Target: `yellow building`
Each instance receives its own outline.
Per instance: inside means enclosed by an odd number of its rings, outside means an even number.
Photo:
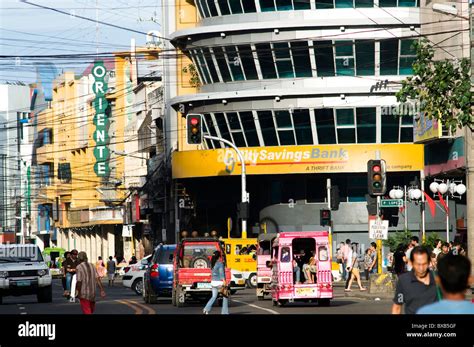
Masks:
[[[124,157],[115,155],[114,151],[123,151],[125,116],[125,106],[127,94],[125,85],[127,80],[124,61],[121,56],[104,62],[107,73],[108,90],[105,95],[111,109],[106,111],[108,123],[106,130],[108,137],[106,146],[108,150],[107,163],[110,170],[108,176],[98,176],[93,167],[97,160],[94,154],[96,144],[94,119],[95,113],[94,105],[95,95],[93,90],[94,78],[90,72],[93,66],[87,69],[82,76],[77,76],[72,72],[66,72],[56,78],[53,85],[53,98],[49,108],[38,114],[35,147],[35,207],[37,226],[37,234],[42,238],[45,245],[54,244],[69,250],[74,248],[87,252],[91,261],[95,261],[98,256],[131,256],[131,251],[127,252],[127,244],[131,243],[131,237],[122,237],[123,215],[122,204],[125,194],[121,181],[124,169]]]

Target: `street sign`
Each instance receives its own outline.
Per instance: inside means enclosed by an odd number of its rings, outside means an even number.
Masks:
[[[386,240],[388,239],[388,230],[389,224],[388,220],[375,219],[369,221],[369,238],[372,239],[379,240],[377,239]]]
[[[404,203],[402,199],[383,199],[385,200],[381,200],[381,207],[403,207],[403,203]]]

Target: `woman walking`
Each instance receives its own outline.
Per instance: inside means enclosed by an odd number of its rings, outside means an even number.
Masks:
[[[354,279],[356,280],[359,287],[360,291],[366,291],[366,288],[362,287],[359,269],[359,267],[358,254],[357,254],[355,245],[353,243],[353,248],[352,253],[351,260],[347,265],[347,270],[349,274],[349,281],[345,289],[345,292],[349,292],[353,290],[351,290],[352,283]]]
[[[225,269],[224,264],[221,260],[221,255],[220,251],[215,251],[211,259],[212,278],[211,279],[212,293],[212,297],[208,302],[203,310],[203,314],[209,314],[212,308],[212,307],[218,296],[219,290],[221,287],[226,285],[225,273]],[[224,295],[223,300],[221,314],[229,314],[228,309],[228,299]]]
[[[96,268],[99,278],[101,279],[105,277],[107,270],[105,266],[105,264],[101,256],[100,257],[99,255],[98,260],[96,263]]]

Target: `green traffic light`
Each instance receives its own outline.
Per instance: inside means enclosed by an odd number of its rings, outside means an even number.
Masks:
[[[379,188],[381,187],[381,183],[379,182],[374,182],[373,185],[373,187],[378,189]]]

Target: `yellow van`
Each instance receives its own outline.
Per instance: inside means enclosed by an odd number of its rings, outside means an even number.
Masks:
[[[257,238],[225,238],[221,240],[224,242],[227,262],[227,265],[231,270],[233,277],[237,279],[241,278],[244,279],[243,284],[247,283],[248,286],[255,289],[257,285],[257,263],[256,259],[257,243]]]

